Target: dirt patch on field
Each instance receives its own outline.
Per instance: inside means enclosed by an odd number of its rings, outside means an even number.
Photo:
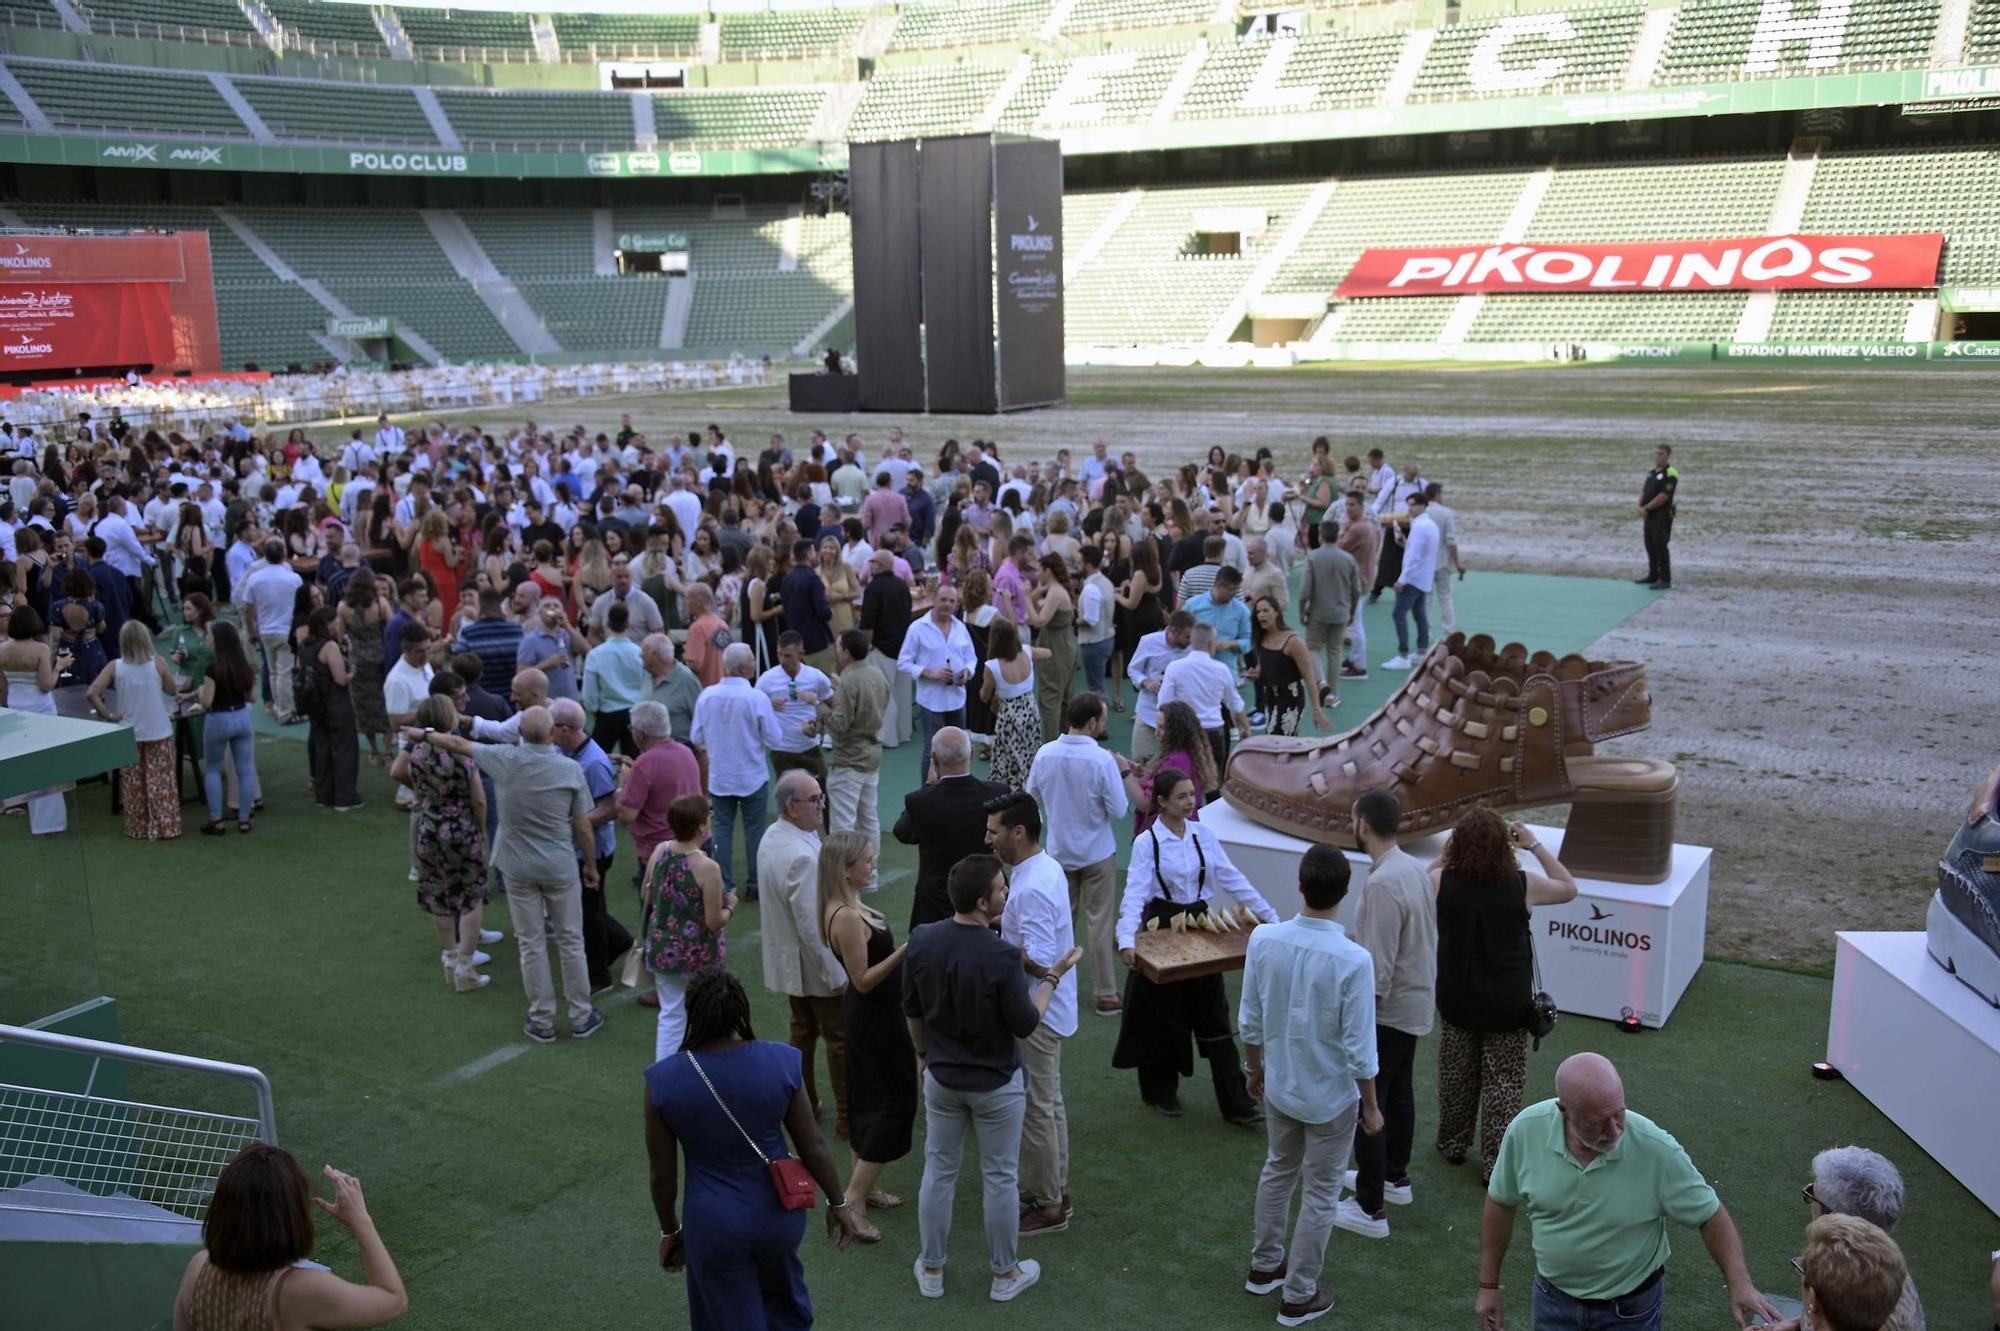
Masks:
[[[1381,446],[1395,462],[1414,456],[1460,514],[1462,548],[1472,568],[1627,578],[1645,571],[1635,499],[1655,443],[1671,443],[1683,480],[1673,549],[1676,589],[1601,641],[1598,652],[1647,661],[1654,698],[1654,727],[1612,747],[1683,764],[1680,839],[1716,848],[1708,947],[1730,958],[1830,968],[1835,929],[1920,929],[1937,859],[1981,778],[2000,757],[1991,717],[2000,559],[2000,381],[1974,370],[1570,368],[1450,373],[1431,371],[1098,371],[1073,374],[1071,407],[1004,418],[864,418],[853,423],[875,448],[889,424],[902,424],[927,466],[944,438],[998,437],[1008,458],[1085,451],[1099,434],[1152,471],[1202,458],[1212,443],[1244,454],[1268,445],[1295,475],[1315,434],[1332,436],[1337,454]],[[620,411],[665,431],[712,419],[753,453],[774,429],[800,441],[814,423],[784,413],[779,390],[544,404],[539,420],[615,430]]]

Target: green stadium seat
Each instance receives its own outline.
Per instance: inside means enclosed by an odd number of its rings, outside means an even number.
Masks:
[[[236,77],[233,84],[277,138],[309,141],[436,145],[438,138],[411,90],[404,88]]]
[[[958,64],[886,70],[869,81],[862,101],[847,127],[849,141],[891,140],[927,134],[947,135],[969,132],[1006,78],[1006,71],[994,67]]]
[[[852,295],[851,234],[847,216],[798,218],[798,269],[780,272],[787,209],[780,205],[747,205],[741,217],[718,217],[707,207],[618,208],[613,218],[616,231],[681,232],[688,236],[693,295],[683,351],[696,355],[759,354],[784,355]]]
[[[1941,231],[1948,235],[1940,280],[1949,285],[1990,285],[2000,281],[2000,161],[1990,144],[1976,147],[1948,146],[1893,151],[1828,153],[1819,161],[1800,227],[1806,233],[1853,234]]]
[[[1053,9],[1052,0],[1001,0],[992,4],[935,3],[903,5],[890,47],[897,50],[948,47],[966,47],[1023,41],[1037,35]]]
[[[849,45],[865,19],[864,12],[829,7],[822,8],[784,9],[743,13],[727,13],[720,16],[720,51],[726,60],[799,58],[835,54]]]
[[[1330,296],[1364,248],[1405,245],[1487,243],[1497,237],[1510,216],[1528,175],[1524,168],[1491,171],[1472,171],[1417,175],[1396,174],[1347,178],[1339,181],[1328,204],[1264,291],[1271,295]],[[1419,298],[1399,298],[1377,304],[1403,304]]]
[[[420,59],[437,53],[443,59],[466,58],[459,55],[483,50],[510,55],[517,59],[533,57],[533,40],[527,13],[417,8],[395,5],[395,15]]]
[[[692,55],[698,51],[703,20],[700,14],[598,14],[557,13],[550,16],[561,48],[567,55],[594,51],[601,57],[653,57],[665,55]]]
[[[1544,13],[1464,23],[1439,29],[1410,95],[1413,101],[1459,100],[1488,95],[1558,94],[1620,87],[1646,11],[1640,4],[1622,4],[1600,8],[1564,8]],[[1482,87],[1473,79],[1472,61],[1479,45],[1503,25],[1552,20],[1567,21],[1575,35],[1558,41],[1543,35],[1518,35],[1499,52],[1499,63],[1505,71],[1529,69],[1544,58],[1561,58],[1565,64],[1552,78],[1533,87]]]
[[[1599,295],[1497,295],[1486,298],[1466,337],[1469,342],[1561,343],[1589,341],[1653,342],[1710,342],[1732,340],[1750,293],[1741,291]]]
[[[1967,48],[1967,63],[1977,65],[2000,63],[2000,0],[1975,0],[1968,25]]]
[[[1689,0],[1678,12],[1656,79],[1657,83],[1726,82],[1745,78],[1791,76],[1846,70],[1921,68],[1927,65],[1941,9],[1938,0],[1854,0],[1835,60],[1819,66],[1809,65],[1811,42],[1801,39],[1784,43],[1776,54],[1776,69],[1750,70],[1747,65],[1761,7],[1760,0]]]
[[[1284,42],[1290,52],[1280,87],[1310,89],[1312,96],[1284,109],[1290,113],[1372,104],[1381,96],[1406,39],[1404,32],[1362,35],[1318,33],[1269,40]],[[1201,120],[1273,114],[1270,110],[1242,105],[1253,81],[1270,57],[1271,41],[1248,41],[1214,48],[1175,116],[1179,120]]]
[[[1086,32],[1121,29],[1184,26],[1206,23],[1217,13],[1217,5],[1211,0],[1078,0],[1063,24],[1064,32]]]
[[[1892,291],[1859,291],[1855,292],[1783,292],[1778,295],[1776,309],[1766,340],[1771,342],[1866,341],[1889,342],[1902,341],[1915,293]]]
[[[802,143],[826,96],[826,88],[793,86],[755,89],[693,89],[652,95],[656,133],[661,146],[688,144],[728,144],[758,146],[790,146]]]
[[[634,147],[636,131],[629,94],[617,92],[556,92],[440,89],[435,93],[446,116],[467,147],[479,149],[504,148],[527,144],[565,145],[573,150],[624,149]]]
[[[1774,157],[1732,161],[1628,162],[1557,169],[1525,235],[1530,242],[1609,243],[1763,235],[1771,215],[1784,167],[1782,159]]]
[[[1040,60],[1008,105],[997,128],[1015,133],[1092,124],[1138,123],[1148,119],[1189,52],[1186,46],[1136,48],[1130,51],[1109,53],[1104,57],[1090,57],[1100,87],[1093,92],[1086,106],[1047,119],[1043,114],[1072,71],[1073,62],[1065,60]],[[1107,58],[1131,62],[1124,68],[1107,67],[1100,62]]]
[[[8,68],[55,125],[220,137],[249,138],[251,132],[205,76],[72,63],[46,62],[11,58],[6,62]]]
[[[337,49],[349,45],[386,54],[386,48],[370,5],[350,3],[331,3],[324,0],[261,0],[287,33],[314,43],[334,43]]]
[[[254,42],[256,30],[235,0],[85,0],[75,7],[92,21],[93,31],[127,29],[134,25],[168,31],[179,29],[241,34]]]

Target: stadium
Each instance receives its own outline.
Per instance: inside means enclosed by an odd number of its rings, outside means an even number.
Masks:
[[[2000,1018],[1939,968],[1927,979],[1978,1008],[1937,1037],[1850,970],[1866,940],[1917,938],[1945,850],[1997,756],[1981,743],[1992,618],[1980,589],[1997,556],[1993,360],[2000,359],[2000,0],[951,0],[834,4],[763,0],[493,0],[462,9],[313,0],[0,0],[0,417],[65,450],[84,446],[79,409],[227,450],[231,431],[306,432],[324,461],[378,421],[512,439],[524,428],[693,439],[712,421],[748,460],[768,437],[856,433],[873,459],[897,426],[928,469],[945,440],[988,440],[1007,462],[1086,456],[1097,438],[1160,478],[1220,451],[1300,476],[1314,437],[1448,481],[1469,573],[1456,592],[1461,627],[1550,652],[1647,664],[1653,728],[1604,747],[1679,767],[1678,843],[1702,850],[1703,930],[1657,1022],[1569,1008],[1528,1064],[1528,1100],[1552,1095],[1558,1059],[1591,1050],[1616,1059],[1635,1108],[1675,1133],[1733,1215],[1759,1288],[1793,1300],[1815,1152],[1855,1142],[1888,1155],[1909,1185],[1899,1243],[1932,1327],[1973,1327],[2000,1313],[2000,1158],[1980,1141],[2000,1079]],[[0,1331],[165,1327],[217,1172],[257,1137],[360,1176],[420,1329],[690,1325],[683,1276],[660,1271],[634,1087],[651,1059],[654,1017],[618,992],[602,1036],[545,1050],[522,1040],[514,959],[497,955],[485,994],[440,989],[405,876],[410,834],[386,766],[359,771],[363,807],[342,818],[309,802],[307,725],[255,717],[265,804],[248,841],[122,836],[109,746],[80,757],[61,838],[0,820]],[[1112,1063],[1117,1022],[1083,1020],[1065,1055],[1077,1223],[1025,1245],[1045,1284],[1008,1309],[984,1298],[978,1185],[960,1183],[951,1294],[934,1305],[910,1284],[922,1146],[883,1175],[912,1205],[874,1216],[887,1241],[838,1254],[811,1223],[800,1257],[821,1327],[997,1326],[1027,1313],[1104,1326],[1263,1326],[1276,1307],[1241,1292],[1264,1136],[1207,1115],[1156,1120]],[[882,381],[870,350],[872,153],[987,140],[1059,147],[1060,391],[967,408],[937,396],[944,302],[903,349],[928,359],[933,408],[796,410],[831,350],[865,404]],[[1417,1195],[1384,1244],[1335,1233],[1321,1281],[1341,1300],[1328,1325],[1456,1328],[1473,1320],[1482,1184],[1430,1149],[1440,1078],[1431,1036],[1415,1055]],[[902,940],[920,855],[887,831],[925,776],[911,742],[881,752],[880,906]],[[1681,475],[1672,591],[1632,584],[1647,561],[1634,502],[1660,443]],[[1723,1327],[1731,1309],[1699,1236],[1670,1226],[1666,1323]],[[761,1037],[784,1040],[787,999],[761,987],[755,907],[728,931]],[[1402,680],[1382,669],[1343,684],[1333,734],[1392,703]],[[1506,1259],[1508,1325],[1526,1325],[1537,1259],[1522,1223]],[[358,1280],[363,1258],[348,1231],[321,1215],[315,1259]],[[1005,311],[977,333],[986,395],[1011,357]],[[0,723],[0,791],[17,815],[29,756]],[[1360,611],[1379,662],[1396,636],[1388,601]],[[1568,951],[1606,955],[1637,911]],[[1134,720],[1121,710],[1105,740],[1127,752]],[[1055,357],[1053,324],[1017,339]]]

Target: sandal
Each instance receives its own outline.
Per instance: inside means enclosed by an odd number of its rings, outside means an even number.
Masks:
[[[213,836],[219,836],[226,835],[223,821],[219,819],[206,821],[199,830],[202,835]]]
[[[1118,713],[1122,713],[1126,710],[1122,700],[1113,699],[1111,706],[1114,712]]]
[[[853,1238],[857,1241],[864,1244],[876,1244],[882,1241],[883,1235],[880,1230],[864,1218],[857,1218]]]
[[[887,1193],[878,1189],[869,1192],[865,1200],[867,1209],[878,1210],[891,1210],[899,1208],[906,1204],[903,1197]]]
[[[237,831],[240,833],[249,833],[253,830],[253,826],[251,822],[247,820],[239,820],[237,824]]]

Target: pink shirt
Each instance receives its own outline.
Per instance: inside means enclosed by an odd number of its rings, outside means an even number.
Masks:
[[[861,507],[860,517],[872,545],[879,545],[891,527],[901,525],[907,529],[910,522],[908,506],[901,494],[891,489],[878,488],[868,494]]]
[[[656,742],[632,762],[630,773],[618,796],[618,806],[639,810],[630,827],[642,866],[660,843],[672,838],[667,813],[673,801],[683,795],[702,793],[699,765],[692,751],[680,742],[670,739]]]
[[[995,605],[1018,626],[1026,623],[1030,611],[1026,577],[1012,559],[1004,562],[993,578]]]

